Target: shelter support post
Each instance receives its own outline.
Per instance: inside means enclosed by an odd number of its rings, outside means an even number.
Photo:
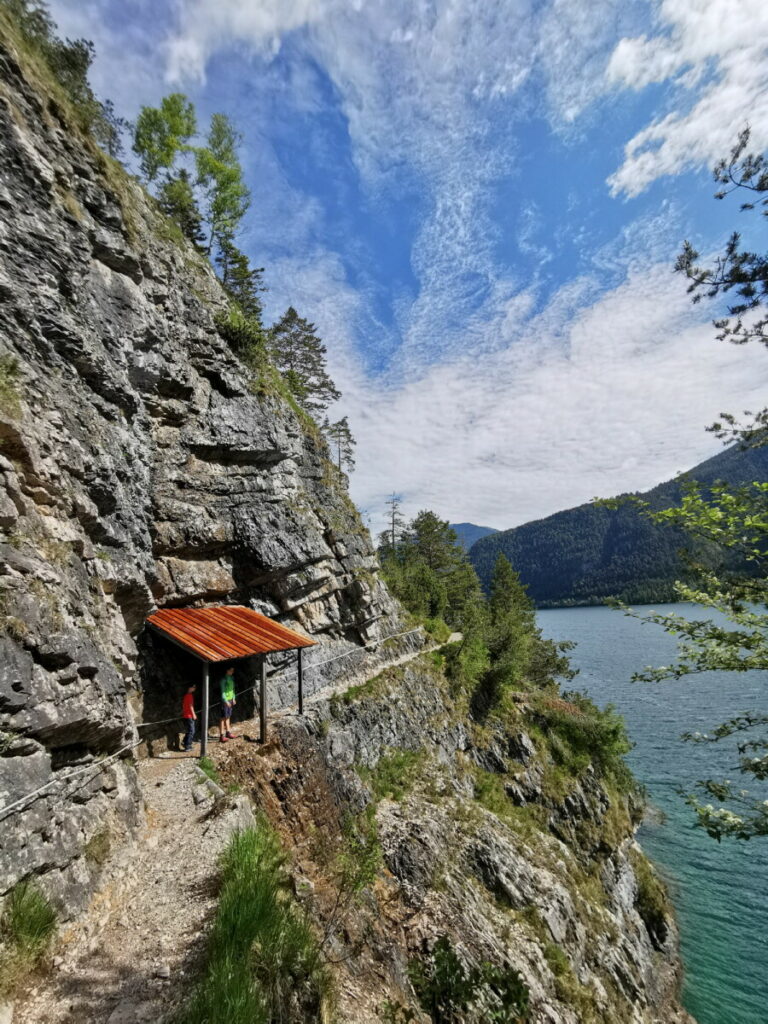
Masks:
[[[260,724],[260,743],[266,743],[267,739],[267,699],[266,676],[266,658],[262,655],[260,659],[259,672],[259,702]]]
[[[209,666],[208,662],[203,662],[202,703],[200,750],[200,757],[206,756],[207,750],[209,715]]]
[[[298,710],[300,715],[303,715],[303,649],[298,647],[298,660],[297,664],[298,682]]]

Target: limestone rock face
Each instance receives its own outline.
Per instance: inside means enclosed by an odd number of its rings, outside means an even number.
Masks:
[[[30,871],[39,875],[66,911],[85,900],[94,871],[81,851],[100,830],[122,831],[136,823],[138,811],[127,755],[137,740],[136,722],[173,719],[185,684],[198,679],[199,663],[145,633],[144,618],[157,606],[243,602],[321,640],[326,657],[403,632],[398,610],[378,577],[374,550],[323,443],[278,394],[262,394],[216,330],[215,316],[227,303],[209,264],[184,241],[132,179],[84,138],[58,105],[35,88],[11,45],[0,42],[0,526],[0,896]],[[292,692],[294,665],[286,658],[272,666],[272,697]],[[334,676],[330,665],[322,674],[307,672],[307,689]]]
[[[647,915],[641,895],[643,856],[632,838],[640,810],[635,798],[589,768],[569,780],[565,792],[544,782],[553,766],[550,752],[527,731],[530,721],[523,708],[480,728],[468,722],[460,698],[426,655],[340,697],[314,698],[304,719],[289,716],[276,724],[279,740],[271,754],[260,756],[246,746],[228,748],[217,760],[224,779],[241,783],[291,846],[297,889],[341,967],[341,1019],[366,1024],[386,1019],[381,1007],[401,1008],[396,1019],[424,1020],[409,979],[409,967],[429,961],[430,951],[446,936],[464,965],[489,964],[518,972],[530,993],[531,1024],[695,1024],[679,1003],[680,967],[677,930],[671,905],[665,904],[658,922]],[[373,819],[383,859],[377,877],[345,914],[338,910],[339,881],[330,851],[347,847],[351,821],[365,835]],[[477,1004],[456,1019],[476,1024],[495,1019]]]

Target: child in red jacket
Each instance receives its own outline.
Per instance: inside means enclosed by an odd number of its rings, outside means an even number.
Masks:
[[[195,737],[196,721],[197,717],[194,707],[194,695],[196,687],[194,684],[189,686],[187,691],[183,698],[182,705],[182,716],[185,721],[186,728],[186,732],[183,750],[189,752],[192,748]]]

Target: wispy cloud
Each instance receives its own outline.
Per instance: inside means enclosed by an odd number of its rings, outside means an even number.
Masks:
[[[530,320],[516,344],[480,361],[467,356],[434,367],[395,390],[383,393],[351,381],[347,398],[365,455],[353,480],[353,492],[362,505],[380,514],[388,491],[401,490],[409,515],[424,507],[436,508],[448,518],[508,527],[593,498],[649,487],[715,452],[717,446],[701,429],[725,408],[757,402],[767,380],[762,352],[733,348],[714,341],[711,326],[693,320],[687,298],[665,263],[631,274],[623,284],[592,302],[588,282],[582,282],[583,305],[574,311],[575,294],[557,301],[546,317]]]
[[[711,164],[730,150],[738,130],[749,122],[753,130],[753,143],[758,149],[768,144],[768,5],[761,0],[664,0],[656,7],[656,32],[622,39],[615,48],[605,74],[614,86],[639,90],[653,83],[672,82],[676,87],[669,111],[654,119],[626,143],[623,163],[608,180],[613,194],[637,195],[657,178],[703,164]]]

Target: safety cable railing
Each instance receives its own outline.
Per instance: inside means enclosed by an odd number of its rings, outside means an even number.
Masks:
[[[95,768],[89,782],[117,758],[147,741],[143,737],[134,742],[129,743],[100,761],[76,768],[64,776],[58,774],[44,785],[11,803],[0,808],[0,821],[24,808],[30,803],[41,797],[48,789],[56,785],[66,786],[73,779]],[[306,672],[354,654],[359,654],[372,647],[378,647],[390,640],[420,632],[421,627],[409,631],[401,632],[342,653],[331,658],[305,666],[304,671]],[[177,715],[163,720],[136,723],[135,727],[139,729],[168,724],[180,721],[182,716]],[[253,686],[248,686],[236,692],[235,697],[253,691]],[[208,703],[209,711],[223,703],[218,700]]]

